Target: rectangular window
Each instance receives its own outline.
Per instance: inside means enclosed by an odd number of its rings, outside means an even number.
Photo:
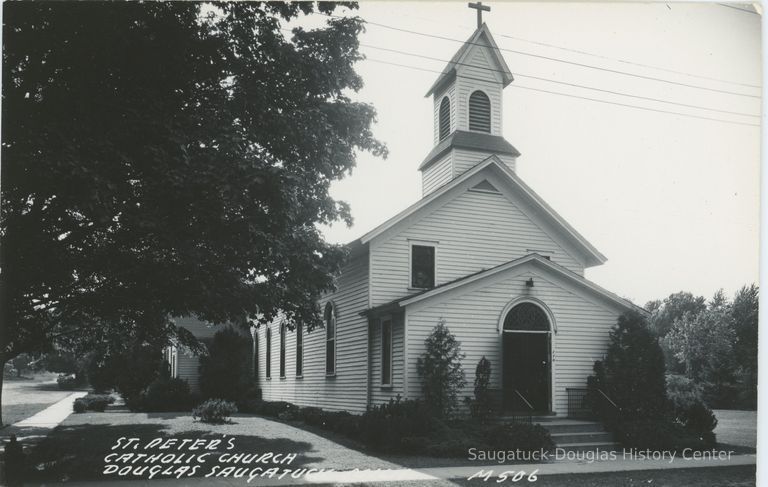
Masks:
[[[381,382],[382,386],[392,386],[392,323],[391,319],[383,319],[381,323]]]
[[[411,250],[411,288],[429,289],[435,286],[435,247],[426,245],[412,245]]]
[[[303,374],[303,327],[301,323],[298,323],[296,329],[296,376],[300,378]]]
[[[269,379],[271,378],[271,329],[267,327],[266,334],[266,378]]]
[[[280,351],[279,364],[280,378],[285,378],[286,374],[286,343],[285,345],[286,337],[286,327],[283,323],[280,328]]]

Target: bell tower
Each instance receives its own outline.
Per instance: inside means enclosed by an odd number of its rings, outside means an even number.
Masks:
[[[422,196],[426,195],[464,172],[491,155],[497,155],[511,170],[515,170],[516,159],[520,154],[502,135],[503,89],[513,81],[513,77],[496,44],[486,24],[482,22],[481,13],[491,9],[480,2],[468,5],[478,10],[478,28],[454,55],[425,96],[433,96],[434,118],[434,147],[419,166],[422,176]]]

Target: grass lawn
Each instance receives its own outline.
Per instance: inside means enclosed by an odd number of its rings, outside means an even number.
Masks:
[[[30,417],[71,394],[73,391],[63,391],[58,388],[55,379],[56,375],[46,374],[31,379],[13,380],[5,379],[3,385],[2,403],[3,423],[9,425]]]
[[[757,424],[757,411],[729,410],[713,410],[718,421],[718,424],[714,431],[720,444],[752,448],[756,448]]]

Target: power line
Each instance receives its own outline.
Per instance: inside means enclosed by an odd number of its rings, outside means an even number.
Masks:
[[[530,87],[522,86],[518,84],[511,84],[512,88],[518,88],[579,99],[629,108],[633,108],[641,110],[681,116],[718,122],[741,125],[760,127],[758,124],[728,120],[721,119],[665,110],[657,109],[593,98]],[[381,60],[375,59],[368,57],[366,60],[378,63],[426,72],[441,74],[440,71]],[[461,75],[460,77],[477,81],[488,81],[477,78]]]
[[[696,105],[688,104],[623,92],[615,91],[599,88],[542,77],[524,74],[517,72],[513,75],[574,87],[622,96],[668,104],[697,109],[734,115],[754,117],[758,118],[761,116],[748,113],[717,109]],[[458,62],[453,62],[442,59],[400,50],[381,47],[362,43],[359,45],[369,48],[415,57],[442,62],[445,62],[493,72],[506,73],[504,70]]]
[[[488,46],[483,44],[432,34],[396,27],[376,22],[368,21],[364,21],[368,25],[372,25],[400,32],[465,44],[476,45],[484,47],[517,54],[571,65],[590,69],[594,69],[607,72],[670,84],[708,91],[753,98],[760,98],[760,95],[752,95],[736,92],[669,80],[661,78],[622,71],[553,57],[530,53],[524,51]],[[344,18],[346,17],[329,14],[315,13],[315,15],[322,15],[334,18]]]
[[[496,36],[512,39],[518,41],[579,54],[620,63],[672,73],[680,75],[728,84],[753,88],[762,88],[761,85],[747,83],[728,80],[720,78],[705,76],[701,75],[638,62],[604,55],[588,51],[565,47],[554,44],[524,38],[496,32]],[[433,20],[407,13],[405,15],[412,18],[433,22]],[[737,9],[750,13],[756,13],[723,4],[720,5]],[[467,29],[466,25],[461,27]]]

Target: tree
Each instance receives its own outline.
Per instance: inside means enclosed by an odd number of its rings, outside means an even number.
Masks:
[[[706,395],[713,402],[721,403],[725,399],[729,401],[734,399],[731,394],[735,377],[734,344],[736,337],[731,305],[722,292],[718,291],[709,303],[707,309],[695,315],[687,313],[680,319],[676,320],[671,330],[664,340],[667,346],[684,366],[686,376],[695,382],[704,385]]]
[[[646,309],[652,313],[649,322],[651,329],[658,338],[664,337],[670,330],[675,320],[680,319],[686,313],[693,315],[700,313],[706,309],[706,302],[704,297],[696,296],[689,292],[685,292],[681,291],[670,295],[662,301],[657,300],[646,303]]]
[[[490,390],[490,380],[492,369],[491,363],[484,355],[476,365],[474,384],[474,401],[470,400],[468,402],[472,416],[482,421],[486,421],[493,413],[493,403]]]
[[[250,360],[252,347],[251,339],[230,328],[225,328],[215,334],[212,342],[208,348],[208,354],[200,357],[200,389],[204,399],[222,399],[237,401],[242,400],[252,387],[253,383],[251,372]]]
[[[425,341],[426,352],[417,360],[417,371],[422,379],[422,387],[425,403],[432,413],[438,417],[448,416],[454,411],[458,404],[457,399],[459,391],[464,387],[466,383],[461,361],[464,357],[461,351],[460,344],[447,327],[444,320],[440,320]]]
[[[345,256],[344,248],[325,242],[316,225],[351,220],[347,205],[329,197],[329,185],[352,171],[357,150],[386,156],[386,149],[372,136],[373,108],[348,98],[363,85],[353,66],[360,58],[357,36],[363,28],[360,18],[330,18],[322,29],[295,28],[288,39],[281,23],[315,11],[330,13],[340,6],[333,3],[230,2],[213,5],[189,2],[83,3],[4,3],[3,60],[2,204],[0,227],[0,365],[23,352],[49,351],[54,342],[130,332],[137,340],[190,341],[189,334],[180,334],[169,317],[192,315],[217,324],[248,318],[266,323],[281,310],[290,324],[301,320],[308,329],[319,324],[317,298],[331,287]]]
[[[605,394],[620,410],[623,419],[661,419],[668,410],[668,402],[666,393],[665,364],[663,353],[657,339],[651,332],[644,316],[636,312],[627,312],[619,317],[617,323],[610,333],[610,343],[604,360],[595,363],[595,375],[588,378],[589,400],[595,408],[601,411],[610,411],[614,406],[605,406]]]
[[[749,286],[743,286],[735,295],[731,309],[735,330],[736,340],[733,346],[736,363],[741,369],[743,392],[745,405],[752,408],[757,408],[757,390],[758,330],[759,288],[753,284]]]

